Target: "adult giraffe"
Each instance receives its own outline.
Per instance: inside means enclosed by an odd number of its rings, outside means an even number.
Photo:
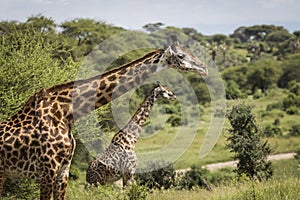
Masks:
[[[2,193],[3,185],[6,178],[17,178],[28,177],[40,181],[40,199],[45,200],[50,200],[53,196],[55,200],[62,200],[66,199],[66,190],[68,179],[69,170],[75,147],[75,140],[71,133],[71,129],[74,124],[74,121],[86,115],[96,108],[106,104],[114,98],[118,97],[144,81],[151,76],[161,71],[169,68],[173,68],[180,71],[191,71],[203,75],[207,75],[207,67],[197,59],[188,49],[176,42],[174,43],[166,49],[161,49],[153,51],[136,60],[98,76],[83,80],[69,82],[43,90],[31,97],[22,109],[10,118],[0,124],[0,193]]]

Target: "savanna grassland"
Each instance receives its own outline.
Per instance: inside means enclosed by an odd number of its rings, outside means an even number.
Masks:
[[[173,142],[180,130],[179,141],[188,145],[177,158],[168,163],[169,168],[164,169],[167,175],[150,176],[150,178],[165,177],[160,186],[150,188],[150,185],[134,184],[123,189],[117,185],[109,185],[85,189],[85,171],[89,163],[96,154],[104,150],[110,139],[119,128],[114,118],[110,104],[97,110],[90,116],[79,122],[73,132],[77,142],[77,148],[73,159],[67,193],[68,199],[163,199],[279,199],[299,199],[300,193],[299,149],[300,135],[300,30],[290,34],[284,27],[272,25],[257,25],[246,27],[242,25],[229,35],[220,34],[206,35],[191,27],[181,28],[169,26],[160,23],[144,25],[144,31],[135,32],[100,21],[89,19],[74,19],[58,24],[50,18],[39,15],[28,18],[27,22],[9,21],[0,21],[0,121],[3,121],[21,108],[30,96],[40,89],[49,87],[82,77],[88,77],[101,73],[101,69],[96,66],[88,59],[90,55],[100,63],[110,60],[112,54],[115,59],[105,68],[113,68],[133,60],[149,51],[149,49],[139,47],[153,47],[153,44],[167,44],[170,34],[176,34],[182,38],[188,38],[202,45],[220,73],[225,90],[226,112],[239,103],[251,104],[262,141],[268,141],[273,153],[297,152],[298,159],[275,161],[273,165],[274,170],[271,178],[266,181],[250,180],[246,177],[238,177],[233,169],[227,169],[211,172],[201,168],[207,164],[232,160],[233,154],[227,146],[230,124],[226,116],[222,131],[213,135],[217,140],[212,150],[204,157],[200,157],[199,152],[209,127],[214,125],[210,92],[204,79],[194,74],[186,73],[182,75],[194,91],[197,101],[187,94],[184,100],[191,103],[183,111],[179,101],[173,102],[160,101],[155,108],[135,148],[138,154],[156,151]],[[39,196],[39,185],[28,180],[7,182],[4,191],[3,199],[33,199]],[[151,87],[151,83],[138,88],[132,95],[129,106],[132,114]],[[179,178],[173,174],[178,169],[185,169],[193,167],[190,177],[181,174]],[[188,113],[193,123],[184,120],[182,112]],[[122,38],[112,37],[127,31],[131,32]],[[113,45],[102,45],[113,40],[119,40]],[[191,132],[195,134],[188,138],[183,134]],[[93,51],[101,45],[106,49]],[[126,53],[118,56],[119,49]],[[200,112],[195,117],[195,110]]]

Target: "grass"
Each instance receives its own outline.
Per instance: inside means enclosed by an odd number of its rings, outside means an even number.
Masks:
[[[190,199],[197,200],[251,200],[281,200],[285,199],[290,200],[298,200],[300,195],[299,190],[299,185],[300,181],[293,178],[288,178],[288,179],[277,181],[279,180],[273,180],[266,183],[250,183],[252,182],[244,183],[232,183],[228,185],[224,185],[214,189],[214,191],[210,192],[206,190],[186,191],[171,190],[163,191],[156,191],[148,195],[147,200],[154,200],[158,199],[163,200],[174,200],[172,199],[181,200],[186,200]]]
[[[72,200],[78,199],[82,200],[89,199],[93,200],[100,199],[128,199],[129,194],[139,194],[146,195],[148,200],[153,200],[157,199],[164,200],[185,200],[189,199],[198,200],[225,200],[229,199],[238,200],[251,199],[262,200],[267,200],[271,199],[278,200],[286,199],[291,200],[295,200],[299,199],[300,193],[299,185],[300,183],[300,174],[298,169],[297,169],[299,162],[294,159],[286,160],[274,161],[274,176],[268,181],[264,182],[238,181],[234,180],[228,183],[223,183],[216,186],[212,186],[212,192],[203,189],[187,190],[179,190],[175,189],[163,190],[153,190],[147,193],[143,188],[134,186],[132,187],[128,186],[125,190],[118,186],[102,186],[92,189],[84,189],[84,173],[82,173],[80,179],[75,181],[70,181],[68,186],[67,193],[68,199]]]
[[[249,199],[264,200],[283,200],[281,199],[295,200],[299,199],[300,193],[299,185],[300,183],[300,174],[298,169],[297,171],[297,166],[298,162],[293,159],[289,160],[285,160],[279,161],[274,162],[274,175],[272,179],[266,182],[247,182],[249,181],[240,182],[234,181],[217,186],[214,186],[212,192],[205,190],[201,189],[197,189],[193,191],[183,190],[154,191],[154,192],[149,194],[147,199],[152,200],[156,199],[165,200],[169,200],[173,199],[180,200],[190,199],[197,200],[229,200],[227,199],[236,200],[245,200]]]

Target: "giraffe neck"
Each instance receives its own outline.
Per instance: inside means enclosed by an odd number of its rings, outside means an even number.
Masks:
[[[138,109],[124,128],[115,135],[112,139],[112,144],[116,145],[120,145],[127,149],[134,149],[137,141],[140,135],[142,126],[144,126],[145,123],[157,98],[157,94],[154,89],[153,89],[149,96],[145,99]]]
[[[141,127],[144,126],[144,125],[147,120],[147,119],[149,116],[155,101],[156,101],[157,97],[157,95],[154,88],[154,90],[151,93],[144,101],[140,106],[139,108],[132,117],[131,119],[131,123],[133,123]]]
[[[85,80],[81,80],[52,87],[47,90],[51,95],[51,100],[55,102],[56,101],[62,109],[62,115],[67,117],[69,120],[73,121],[86,115],[95,109],[108,103],[112,100],[120,96],[141,83],[154,74],[163,69],[164,66],[161,66],[161,58],[163,55],[164,50],[157,50],[147,54],[143,57],[137,60],[122,66],[121,67],[105,73]]]

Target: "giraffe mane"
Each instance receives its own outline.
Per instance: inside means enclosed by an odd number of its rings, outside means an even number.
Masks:
[[[122,68],[126,68],[136,63],[142,62],[153,55],[154,55],[163,51],[162,49],[158,49],[153,51],[152,51],[133,61],[132,61],[120,66],[96,76],[91,77],[87,79],[71,81],[57,85],[54,86],[47,89],[47,91],[51,93],[59,91],[66,88],[70,88],[77,84],[82,84],[90,82],[94,80],[96,80],[111,74],[112,73],[114,73]]]
[[[28,99],[24,105],[24,106],[28,106],[29,105],[36,100],[35,95],[40,93],[43,89],[40,89],[40,90],[36,92],[28,98]]]

